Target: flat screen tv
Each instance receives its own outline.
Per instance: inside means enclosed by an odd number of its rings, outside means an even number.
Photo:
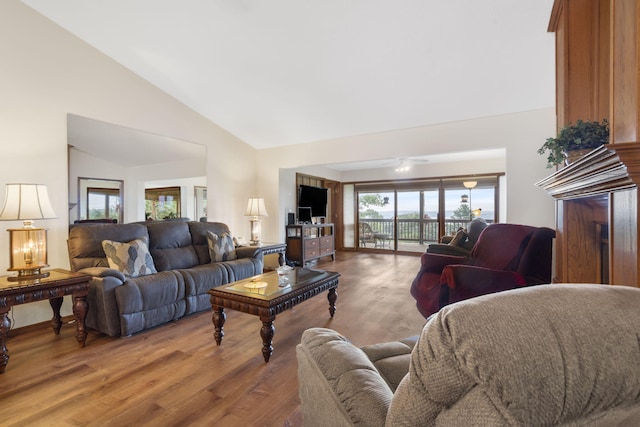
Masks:
[[[311,208],[309,207],[298,207],[298,222],[301,223],[309,223],[312,221]]]
[[[299,190],[298,207],[311,207],[311,217],[327,217],[327,208],[328,190],[324,188],[310,186],[304,185],[300,185]]]

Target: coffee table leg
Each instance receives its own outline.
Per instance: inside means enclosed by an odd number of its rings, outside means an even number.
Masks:
[[[77,340],[81,347],[85,346],[87,335],[85,322],[88,305],[86,298],[87,297],[83,295],[77,296],[73,295],[73,310],[74,316],[76,323],[76,336]]]
[[[63,297],[58,297],[54,298],[51,298],[49,301],[53,311],[53,317],[51,321],[53,329],[56,335],[59,335],[61,328],[62,324],[60,311],[63,301]]]
[[[223,307],[213,307],[213,313],[212,320],[215,328],[214,337],[217,345],[220,345],[223,337],[224,336],[223,327],[226,319],[226,315]]]
[[[11,322],[8,316],[9,306],[4,308],[0,309],[0,374],[4,373],[9,360],[9,356],[8,351],[6,344],[8,333],[11,327]]]
[[[272,342],[275,330],[275,328],[273,325],[273,321],[275,320],[275,316],[273,317],[260,317],[263,325],[260,332],[261,337],[263,342],[263,346],[262,351],[265,362],[268,362],[273,351]]]
[[[328,292],[329,310],[331,318],[332,317],[333,317],[336,311],[335,303],[337,299],[337,293],[336,288],[330,288]]]

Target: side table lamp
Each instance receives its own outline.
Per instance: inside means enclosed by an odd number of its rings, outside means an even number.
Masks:
[[[268,216],[264,203],[264,198],[249,198],[246,211],[244,216],[251,216],[250,223],[251,221],[251,243],[260,247],[261,243],[261,223],[260,216]]]
[[[47,229],[34,227],[33,220],[38,219],[52,219],[56,216],[49,199],[46,185],[34,184],[7,184],[3,209],[0,215],[0,220],[10,221],[23,220],[23,228],[11,228],[7,230],[10,234],[10,247],[11,251],[9,271],[17,271],[18,275],[8,277],[11,281],[26,280],[47,277],[49,273],[40,271],[47,266]]]

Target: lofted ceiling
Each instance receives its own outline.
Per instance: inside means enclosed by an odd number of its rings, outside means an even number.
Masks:
[[[555,104],[554,37],[546,31],[553,0],[349,0],[302,1],[298,0],[115,0],[96,2],[81,0],[21,0],[29,6],[257,149],[464,120],[551,107]]]

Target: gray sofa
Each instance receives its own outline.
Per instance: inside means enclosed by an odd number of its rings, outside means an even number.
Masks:
[[[75,226],[70,229],[68,243],[71,270],[91,275],[88,300],[87,326],[111,336],[127,336],[190,314],[210,308],[208,289],[263,273],[263,255],[258,247],[236,247],[237,259],[229,261],[211,262],[207,237],[207,230],[217,234],[230,231],[224,223],[160,221],[156,222],[124,224],[96,224]],[[110,268],[102,245],[102,241],[128,242],[139,238],[146,239],[157,273],[128,278],[119,270]]]
[[[513,290],[478,297],[447,306],[429,318],[409,356],[406,343],[379,344],[379,350],[373,358],[370,347],[360,349],[336,332],[328,329],[318,328],[305,331],[297,348],[299,389],[305,426],[543,426],[635,426],[640,424],[640,289],[622,286],[559,284]]]

